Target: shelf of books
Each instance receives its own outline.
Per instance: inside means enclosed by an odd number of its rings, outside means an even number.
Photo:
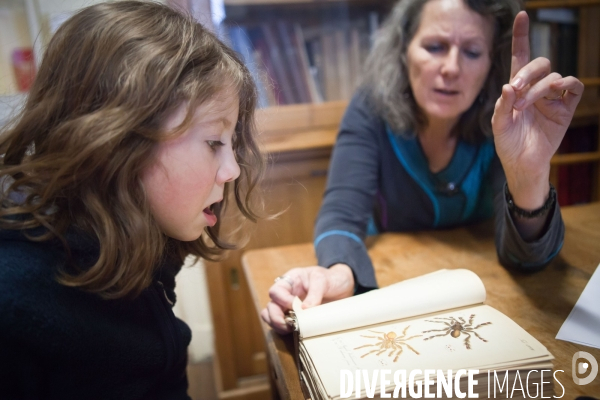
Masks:
[[[549,58],[554,69],[562,75],[573,75],[579,77],[586,87],[583,98],[576,111],[575,118],[552,162],[551,179],[557,188],[559,203],[564,206],[600,200],[600,179],[599,116],[600,58],[599,54],[600,38],[597,33],[597,22],[600,18],[600,1],[532,1],[526,3],[532,17],[531,28],[531,42],[532,58],[541,56]]]
[[[299,2],[279,1],[266,7],[264,2],[244,2],[235,0],[226,3],[226,19],[221,31],[225,39],[242,57],[250,69],[257,83],[259,95],[259,104],[261,108],[306,103],[319,104],[332,101],[349,100],[360,78],[361,65],[369,50],[372,36],[378,28],[383,15],[390,9],[391,1],[377,1],[369,2],[359,1]]]

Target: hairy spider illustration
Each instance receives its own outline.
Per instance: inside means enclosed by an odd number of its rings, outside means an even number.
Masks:
[[[473,327],[473,321],[476,314],[472,314],[469,319],[468,323],[465,322],[464,318],[460,317],[456,318],[452,317],[447,318],[435,317],[438,321],[426,320],[428,322],[441,323],[446,324],[447,328],[424,331],[423,333],[438,332],[446,332],[443,334],[437,334],[424,339],[425,340],[429,340],[433,338],[450,335],[454,338],[458,338],[462,334],[466,335],[464,342],[467,349],[471,349],[470,341],[471,333],[484,342],[488,341],[480,336],[475,330],[483,326],[493,324],[490,322],[485,322]]]
[[[416,335],[406,338],[406,333],[410,326],[407,326],[403,331],[401,335],[397,335],[394,331],[388,333],[369,330],[371,332],[379,334],[382,336],[371,336],[361,335],[362,337],[378,339],[379,341],[375,344],[369,344],[357,347],[354,350],[360,349],[366,347],[379,347],[377,349],[370,351],[361,356],[361,359],[372,353],[379,355],[389,349],[391,349],[387,357],[392,357],[395,352],[397,354],[392,362],[396,362],[403,351],[403,345],[412,350],[415,354],[420,355],[417,351],[407,343],[404,342],[413,338],[423,336],[421,335]]]

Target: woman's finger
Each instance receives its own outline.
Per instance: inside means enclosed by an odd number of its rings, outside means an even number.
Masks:
[[[551,86],[552,83],[562,78],[560,74],[556,73],[552,73],[528,88],[518,100],[514,103],[514,108],[518,110],[522,110],[530,106],[530,105],[543,98],[547,100],[554,99],[561,99],[562,90],[558,90]]]
[[[269,291],[269,295],[272,301],[282,307],[288,309],[292,309],[292,303],[295,296],[294,291],[294,286],[300,284],[300,280],[291,278],[295,284],[292,285],[284,280],[283,279],[278,281],[272,285]],[[286,276],[291,277],[287,273]]]
[[[311,274],[309,277],[310,281],[307,287],[308,291],[306,296],[303,302],[303,308],[307,308],[319,305],[321,304],[324,296],[327,285],[325,271],[327,270],[323,270],[323,272],[319,273]]]
[[[511,86],[518,91],[523,89],[528,85],[533,85],[551,73],[551,63],[547,58],[539,57],[527,64],[518,71],[511,81]]]
[[[286,323],[284,318],[285,316],[284,312],[279,306],[272,302],[269,302],[266,309],[268,314],[269,324],[275,330],[280,333],[286,333],[291,331],[291,329]]]
[[[496,103],[494,113],[492,117],[492,123],[493,129],[495,135],[502,133],[511,123],[513,118],[513,106],[517,97],[514,88],[508,84],[503,85],[501,94]]]
[[[260,315],[264,322],[265,322],[269,325],[271,325],[271,322],[267,308],[265,308],[261,311]]]
[[[513,78],[524,66],[528,64],[530,58],[529,35],[529,19],[525,11],[521,11],[516,15],[513,28],[512,53],[511,68],[511,84],[513,79]]]
[[[581,98],[584,91],[584,85],[581,81],[576,78],[572,76],[568,76],[561,79],[556,80],[551,84],[551,88],[562,93],[562,91],[566,91],[562,97],[562,101],[566,106],[569,111],[574,112]]]

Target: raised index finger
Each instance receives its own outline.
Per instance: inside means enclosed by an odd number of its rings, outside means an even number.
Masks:
[[[520,11],[517,15],[514,22],[513,29],[512,49],[511,70],[510,76],[511,80],[517,73],[521,69],[529,62],[530,57],[529,34],[529,19],[527,13],[524,11]]]

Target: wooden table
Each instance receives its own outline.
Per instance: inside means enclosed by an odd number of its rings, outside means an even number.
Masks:
[[[566,227],[565,243],[559,256],[541,272],[528,274],[507,270],[498,264],[494,244],[493,226],[486,224],[453,230],[405,234],[385,234],[372,238],[367,244],[374,264],[379,285],[384,286],[440,269],[466,268],[472,270],[482,279],[487,291],[486,303],[509,316],[547,347],[555,357],[554,368],[565,372],[556,374],[566,393],[563,399],[573,399],[581,395],[600,397],[600,374],[590,385],[576,386],[571,377],[572,355],[581,350],[592,354],[600,363],[600,350],[555,339],[556,334],[570,312],[600,261],[600,202],[587,205],[563,208],[562,212]],[[257,313],[269,302],[268,291],[274,279],[291,268],[314,265],[316,261],[312,243],[248,251],[243,258],[243,265]],[[303,399],[293,354],[292,335],[281,336],[271,330],[269,326],[261,322],[265,339],[272,383],[277,389],[272,392],[283,399]],[[555,384],[557,396],[561,394],[561,387]]]

